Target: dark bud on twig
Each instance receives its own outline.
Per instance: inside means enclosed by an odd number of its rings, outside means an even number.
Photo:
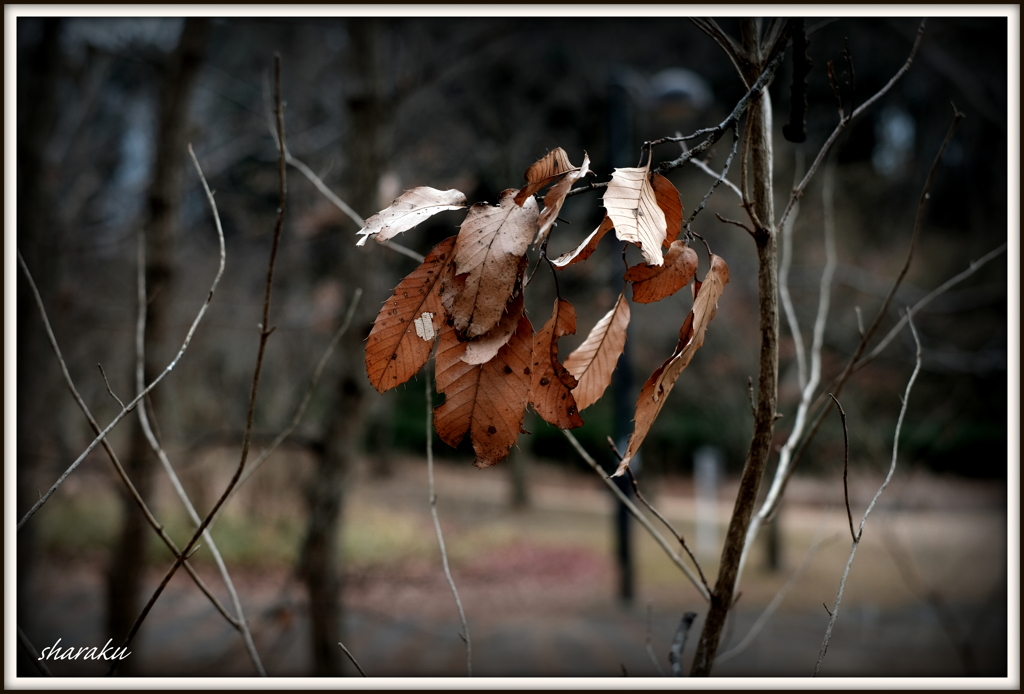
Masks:
[[[811,69],[811,64],[808,52],[809,44],[805,32],[804,19],[798,19],[794,30],[792,55],[793,59],[793,80],[791,86],[790,122],[783,126],[783,135],[789,142],[800,143],[806,141],[806,115],[808,104],[806,88],[807,84],[807,77]]]

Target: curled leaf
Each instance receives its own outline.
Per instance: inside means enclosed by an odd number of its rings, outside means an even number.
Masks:
[[[482,203],[473,205],[460,229],[454,252],[455,275],[465,275],[465,286],[447,295],[445,305],[454,321],[455,329],[468,338],[478,337],[491,330],[500,319],[516,284],[521,260],[537,227],[538,207],[535,199],[529,197],[520,208],[513,200],[514,190],[507,190],[502,193],[497,207]]]
[[[666,237],[663,243],[663,248],[668,248],[676,239],[681,230],[683,218],[683,208],[678,191],[668,178],[656,173],[651,176],[651,181],[655,194],[656,201],[666,218]]]
[[[677,346],[671,357],[653,373],[643,386],[636,407],[634,431],[630,438],[626,453],[613,476],[622,475],[637,452],[679,376],[691,361],[696,351],[702,346],[707,328],[717,309],[717,302],[729,280],[728,268],[724,260],[715,255],[711,255],[711,267],[697,290],[693,307],[684,321]]]
[[[601,224],[590,234],[573,250],[561,255],[551,262],[557,267],[561,268],[581,262],[585,260],[596,250],[598,243],[605,234],[613,229],[613,224],[610,218],[605,216]]]
[[[585,152],[583,164],[579,168],[575,168],[565,173],[549,190],[544,198],[544,207],[539,216],[539,227],[533,243],[541,244],[547,237],[558,216],[567,194],[573,185],[589,172],[589,157]]]
[[[368,338],[365,350],[365,361],[368,378],[373,387],[382,393],[409,380],[426,362],[444,318],[440,295],[441,277],[454,247],[456,237],[452,236],[436,245],[420,265],[402,280],[379,312]]]
[[[567,172],[574,168],[570,162],[567,153],[559,146],[550,152],[530,166],[525,173],[527,185],[520,189],[514,199],[515,203],[521,207],[526,199]]]
[[[624,349],[630,315],[629,304],[621,293],[617,301],[610,311],[597,322],[583,343],[567,357],[564,363],[565,368],[577,379],[578,384],[572,393],[581,412],[600,398],[610,383],[619,358]]]
[[[603,197],[603,202],[612,221],[618,238],[637,245],[650,265],[661,265],[663,261],[661,247],[667,235],[666,216],[658,204],[655,192],[650,180],[650,161],[647,166],[638,168],[623,168],[614,170]]]
[[[434,427],[442,440],[454,447],[469,433],[476,456],[475,465],[480,468],[491,466],[505,458],[520,434],[530,387],[530,358],[532,350],[533,329],[527,317],[521,314],[515,333],[490,361],[479,365],[468,364],[463,359],[466,347],[452,327],[445,325],[438,340],[435,378],[438,391],[445,395],[445,402],[434,409]]]
[[[693,278],[697,269],[698,259],[696,252],[690,248],[681,240],[676,240],[670,246],[664,257],[664,263],[661,267],[642,264],[629,268],[625,275],[627,281],[632,282],[633,300],[638,303],[652,303],[671,295],[688,284]]]
[[[498,323],[488,332],[481,336],[466,343],[466,349],[463,360],[471,364],[483,364],[495,356],[502,346],[506,345],[517,328],[519,319],[523,314],[525,302],[523,292],[520,286],[509,301],[504,313]]]
[[[577,386],[577,380],[558,360],[557,340],[562,336],[576,333],[576,318],[574,309],[568,301],[556,297],[552,317],[534,337],[532,360],[532,380],[530,390],[530,403],[538,414],[546,421],[562,429],[576,428],[584,423],[579,414],[575,399],[571,391]]]
[[[369,237],[373,237],[380,243],[416,226],[426,219],[442,211],[461,209],[466,206],[466,196],[459,191],[452,189],[444,191],[425,186],[406,191],[392,202],[390,206],[367,219],[363,227],[356,233],[361,237],[357,242],[356,246],[363,246]]]

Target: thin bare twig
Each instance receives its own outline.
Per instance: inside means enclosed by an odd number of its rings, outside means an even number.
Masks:
[[[736,226],[744,230],[753,237],[755,234],[754,230],[749,227],[745,224],[741,222],[723,217],[720,213],[715,213],[716,218],[721,222],[727,224],[731,225]]]
[[[113,391],[110,385],[109,381],[101,364],[97,362],[97,366],[101,374],[107,391],[123,410],[124,408],[124,404],[118,396]]]
[[[849,500],[848,479],[849,457],[849,443],[847,421],[845,413],[841,405],[834,395],[830,393],[829,395],[836,405],[840,414],[844,438],[844,457],[843,480],[844,498],[852,541],[857,542],[859,538],[853,527],[852,513]]]
[[[303,162],[293,156],[285,143],[284,154],[286,163],[296,168],[333,204],[361,229],[365,224],[365,220],[350,206],[339,197]],[[419,262],[424,261],[424,256],[406,247],[388,239],[380,244]],[[269,98],[269,90],[265,84],[265,92],[267,103],[268,126],[276,144],[280,149],[280,144]]]
[[[471,642],[467,622],[462,604],[450,570],[448,559],[436,505],[437,498],[435,493],[432,443],[433,427],[432,385],[428,368],[425,374],[426,410],[426,424],[425,429],[429,495],[429,502],[446,578],[453,595],[458,611],[463,630],[462,635],[466,648],[466,660],[467,676],[472,676],[472,653]]]
[[[895,471],[898,457],[898,447],[900,432],[907,408],[911,389],[918,374],[921,366],[921,348],[920,341],[912,320],[908,320],[915,341],[916,347],[915,367],[905,389],[894,435],[893,448],[889,470],[885,479],[865,511],[861,520],[841,579],[839,588],[833,608],[830,612],[830,618],[813,674],[817,676],[826,653],[834,625],[838,617],[840,604],[848,575],[863,533],[864,526],[877,501],[890,482]]]
[[[626,471],[628,475],[634,491],[637,497],[665,526],[677,540],[690,558],[698,572],[701,580],[707,590],[710,594],[711,589],[701,568],[699,563],[687,544],[684,538],[680,533],[676,531],[672,524],[645,499],[640,491],[638,483],[632,471],[627,467]],[[618,450],[613,440],[609,436],[608,439],[609,446],[621,463],[623,456]]]
[[[271,443],[246,469],[232,494],[237,493],[237,491],[294,431],[300,422],[316,388],[319,380],[330,358],[341,339],[351,325],[357,307],[362,295],[362,288],[357,288],[354,293],[342,322],[322,356],[312,375],[306,391],[290,423]]]
[[[662,535],[619,488],[583,447],[571,432],[563,429],[563,433],[583,460],[595,471],[605,484],[659,545],[669,557],[691,582],[705,601],[710,601],[711,597],[707,588],[671,547]]]
[[[713,177],[719,177],[719,173],[710,167],[705,161],[698,159],[692,159],[691,163],[702,171]],[[742,193],[736,185],[722,175],[721,182],[729,188],[742,200]],[[680,145],[681,151],[685,153],[687,149],[684,142],[680,141]],[[681,139],[681,133],[676,130],[676,137]]]
[[[914,227],[904,263],[889,292],[878,311],[872,323],[864,334],[854,353],[841,374],[835,378],[829,389],[837,396],[853,373],[855,368],[888,311],[891,302],[908,271],[914,255],[924,218],[925,205],[929,197],[930,189],[939,166],[942,156],[960,121],[965,116],[954,108],[954,116],[941,146],[931,166],[920,196]],[[780,494],[784,489],[796,466],[798,460],[819,429],[827,411],[827,407],[819,407],[817,415],[807,434],[799,444],[780,483]],[[825,398],[820,394],[812,407],[817,407]],[[766,510],[769,514],[778,500],[776,496],[771,507]],[[777,472],[776,477],[781,473]]]
[[[339,641],[338,644],[346,655],[357,669],[362,677],[366,677],[366,674],[358,662],[349,650],[343,643]]]
[[[259,326],[259,345],[253,379],[239,464],[227,487],[195,532],[183,552],[186,556],[201,536],[226,500],[237,483],[245,466],[251,443],[251,435],[260,378],[267,340],[274,330],[268,327],[274,268],[283,225],[286,199],[286,166],[284,154],[284,124],[280,93],[280,56],[276,53],[274,58],[275,76],[275,109],[277,118],[279,150],[278,166],[279,184],[279,204],[268,267],[263,306],[263,318]],[[179,556],[143,609],[126,638],[123,647],[128,647],[143,622],[181,564],[183,559]],[[117,665],[115,660],[107,676],[114,674]]]
[[[24,633],[19,625],[17,628],[17,634],[19,641],[28,654],[32,663],[43,676],[49,677],[53,676],[43,659]]]
[[[244,614],[238,594],[222,556],[208,528],[201,536],[209,549],[231,599],[236,617],[233,624],[242,637],[244,646],[258,674],[265,678],[267,674],[256,648]],[[138,311],[135,340],[136,354],[136,366],[135,373],[136,389],[141,389],[144,383],[145,361],[145,331],[147,319],[146,259],[145,234],[139,234],[137,269],[137,291]],[[166,453],[152,430],[145,397],[138,405],[139,422],[150,448],[156,454],[176,493],[194,524],[199,527],[201,520],[178,477]],[[198,161],[190,147],[189,151],[198,174],[206,191],[208,186]],[[208,199],[214,217],[219,220],[219,212],[211,194]],[[197,544],[188,557],[192,556],[198,548]]]
[[[782,226],[782,234],[778,274],[779,298],[790,329],[794,345],[798,371],[798,383],[801,391],[807,387],[807,362],[803,338],[799,325],[788,284],[789,271],[792,261],[792,243],[793,229],[798,215],[799,207],[797,206],[792,214]],[[794,182],[798,181],[802,174],[803,164],[803,147],[797,146],[795,150]]]
[[[716,665],[723,663],[734,658],[746,650],[759,634],[781,604],[787,594],[796,584],[809,565],[811,560],[822,547],[838,538],[838,534],[834,534],[829,538],[822,540],[815,539],[809,548],[800,565],[783,586],[776,594],[740,642],[735,646],[717,656],[715,660]],[[824,529],[824,519],[818,530]]]
[[[684,223],[683,228],[688,229],[690,225],[699,213],[705,207],[707,202],[719,184],[724,181],[738,148],[739,137],[737,124],[733,123],[732,127],[733,135],[733,140],[732,147],[722,170],[711,187],[704,196],[699,204]]]

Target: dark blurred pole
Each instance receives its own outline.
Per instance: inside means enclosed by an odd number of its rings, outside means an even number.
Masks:
[[[144,341],[146,350],[144,367],[145,381],[150,383],[163,367],[173,299],[171,287],[174,279],[174,249],[184,168],[187,162],[188,109],[195,80],[204,58],[209,30],[209,19],[193,18],[185,21],[177,47],[161,67],[155,152],[146,208],[146,276],[148,303]],[[142,576],[150,532],[141,511],[126,493],[121,496],[125,519],[112,559],[107,582],[107,634],[117,642],[126,636],[141,608]],[[156,461],[140,427],[133,428],[126,470],[143,499],[151,496]],[[150,394],[153,408],[151,416],[159,420],[160,389]],[[132,667],[131,661],[123,666]]]
[[[610,165],[615,168],[635,166],[636,153],[633,147],[634,118],[632,101],[624,81],[618,74],[613,74],[608,81],[608,146]],[[620,357],[612,379],[613,409],[613,437],[620,452],[625,452],[632,425],[633,407],[635,399],[633,374],[630,356],[630,341],[627,337],[623,353]],[[631,604],[634,596],[634,567],[631,537],[631,522],[626,506],[616,500],[615,530],[616,536],[616,556],[619,569],[619,598],[625,604]],[[619,263],[619,256],[626,242],[620,242],[611,264],[610,286],[615,294],[621,291],[623,267]],[[626,476],[615,478],[615,482],[627,497],[631,497],[634,491]],[[630,466],[635,475],[639,471],[639,458]]]

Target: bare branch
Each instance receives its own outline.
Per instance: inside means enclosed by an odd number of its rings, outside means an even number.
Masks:
[[[778,272],[779,296],[791,333],[795,350],[798,369],[798,381],[801,391],[807,387],[807,363],[803,339],[789,290],[788,281],[789,270],[792,262],[792,242],[793,230],[799,209],[797,205],[792,214],[782,226],[781,253]],[[794,179],[799,180],[803,167],[803,147],[795,147],[795,156]]]
[[[851,536],[851,540],[857,542],[859,538],[853,527],[852,513],[849,500],[848,481],[849,453],[849,443],[847,421],[845,413],[841,405],[834,395],[830,393],[830,396],[836,405],[840,414],[844,438],[844,458],[843,479],[844,497]]]
[[[232,494],[236,492],[295,430],[300,422],[309,403],[324,369],[342,337],[347,331],[351,324],[357,307],[362,295],[362,288],[357,288],[354,293],[342,322],[322,356],[311,377],[309,385],[290,423],[246,469]]]
[[[722,171],[718,176],[708,191],[683,225],[683,228],[688,229],[690,225],[694,220],[701,210],[703,210],[707,202],[719,184],[723,182],[727,174],[738,147],[738,125],[734,123],[732,128],[733,134],[733,144]]]
[[[284,153],[284,127],[283,112],[280,95],[280,56],[275,53],[275,114],[277,119],[279,150],[278,166],[279,184],[279,204],[268,267],[263,306],[263,319],[259,327],[260,337],[239,464],[227,487],[195,532],[183,552],[185,556],[189,553],[224,503],[239,480],[247,459],[251,443],[251,435],[260,378],[267,341],[274,328],[268,328],[270,304],[276,256],[283,226],[286,198],[286,165]],[[143,622],[182,562],[179,556],[143,609],[122,645],[127,648]],[[108,672],[108,676],[113,674],[117,666],[116,660]]]
[[[618,487],[607,474],[586,451],[571,432],[563,429],[563,433],[586,463],[592,468],[633,516],[662,548],[669,557],[683,572],[706,601],[710,601],[711,597],[710,593],[700,580],[673,549],[661,534]]]
[[[752,626],[750,630],[738,644],[716,657],[715,661],[716,665],[723,663],[739,655],[748,648],[779,607],[787,594],[799,580],[809,565],[811,560],[823,546],[837,539],[838,535],[834,535],[829,538],[813,541],[800,565],[783,586],[779,590]],[[824,526],[824,521],[819,528],[819,532]]]
[[[363,670],[360,665],[352,654],[343,643],[339,641],[338,644],[346,655],[357,669],[361,675],[361,676],[366,677],[367,675]]]
[[[890,482],[895,471],[897,462],[899,437],[909,399],[910,392],[921,366],[921,345],[915,328],[911,319],[909,323],[917,347],[915,361],[915,367],[905,389],[894,435],[893,448],[890,466],[885,479],[865,511],[852,544],[850,554],[841,579],[839,588],[833,608],[830,612],[830,619],[814,670],[814,676],[818,675],[829,643],[834,625],[838,617],[839,609],[846,581],[862,536],[865,523],[879,498]]]
[[[221,554],[208,529],[202,537],[209,549],[231,599],[236,616],[235,620],[230,620],[242,637],[245,648],[258,674],[264,678],[267,674],[256,648],[244,614],[238,594]],[[145,356],[145,331],[147,319],[147,298],[145,250],[145,234],[139,234],[137,272],[137,291],[138,311],[135,340],[136,355],[135,381],[137,390],[144,386]],[[194,524],[199,527],[201,520],[179,479],[165,451],[154,434],[148,414],[145,397],[138,405],[139,422],[150,448],[156,454],[176,493]],[[213,215],[219,219],[219,213],[212,195],[209,199]],[[206,181],[193,153],[193,161],[205,187]],[[189,557],[199,548],[196,544]]]
[[[719,45],[729,58],[746,86],[744,65],[746,61],[743,49],[734,39],[723,31],[714,19],[708,18],[690,18],[691,22],[703,31]]]
[[[675,530],[671,523],[646,500],[641,493],[636,479],[632,471],[627,466],[626,470],[637,498],[664,524],[684,549],[696,568],[702,582],[710,594],[711,589],[708,584],[705,576],[696,558],[688,546],[683,536]],[[620,462],[623,457],[615,445],[611,437],[608,437],[608,442],[612,450]]]
[[[463,631],[461,635],[466,645],[466,660],[467,676],[472,677],[472,649],[468,626],[463,607],[451,573],[442,532],[436,506],[437,498],[435,492],[433,466],[433,451],[432,447],[433,427],[432,385],[428,367],[425,373],[426,411],[426,444],[428,479],[430,509],[441,554],[443,566],[446,578],[453,595],[458,611]]]

